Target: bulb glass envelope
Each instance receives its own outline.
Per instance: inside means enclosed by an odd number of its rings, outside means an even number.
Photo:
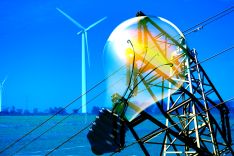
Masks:
[[[139,113],[155,103],[155,102],[165,98],[172,94],[181,87],[186,76],[185,61],[187,57],[186,52],[183,48],[186,49],[185,38],[179,29],[169,21],[160,17],[155,17],[141,16],[132,18],[122,23],[114,29],[107,41],[104,50],[106,75],[109,75],[119,69],[118,73],[108,79],[107,86],[108,90],[106,99],[108,103],[112,103],[123,97],[128,100],[127,108],[124,113],[126,118],[130,121],[136,117]],[[180,46],[174,43],[176,42],[180,44]],[[171,62],[173,66],[168,65]]]

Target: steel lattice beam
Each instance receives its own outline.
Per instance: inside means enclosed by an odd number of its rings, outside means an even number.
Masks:
[[[152,40],[154,40],[147,29],[146,23],[149,23],[161,32],[160,37],[165,37],[165,44],[169,42],[173,44],[170,45],[176,46],[181,52],[175,59],[179,59],[180,63],[179,66],[183,69],[184,79],[182,79],[175,77],[170,77],[166,80],[169,82],[169,88],[177,83],[183,81],[183,85],[179,89],[160,101],[157,100],[157,97],[151,89],[153,87],[160,87],[164,88],[164,82],[158,84],[154,83],[161,76],[157,76],[144,80],[143,73],[139,73],[139,76],[145,86],[147,91],[155,101],[155,104],[165,118],[165,124],[146,112],[141,112],[139,116],[127,124],[138,142],[145,155],[149,155],[149,151],[147,149],[147,144],[161,144],[160,154],[163,155],[173,154],[178,155],[184,154],[185,155],[224,155],[228,153],[234,154],[232,147],[231,135],[229,119],[228,115],[229,111],[225,104],[219,105],[223,100],[198,61],[195,50],[190,50],[177,42],[177,41],[164,30],[149,18],[147,20],[139,24],[139,30],[143,29],[144,32],[140,32],[140,36],[149,35]],[[140,138],[134,130],[134,127],[140,125],[147,120],[153,123],[157,128],[152,132],[141,137]],[[157,136],[163,136],[163,139],[156,142],[151,140],[157,140]],[[159,51],[163,51],[157,45],[157,41],[155,40],[155,45]],[[218,125],[221,121],[222,125]],[[162,95],[164,92],[162,88]]]

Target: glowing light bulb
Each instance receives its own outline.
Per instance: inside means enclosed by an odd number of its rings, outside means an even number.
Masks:
[[[107,86],[108,90],[106,100],[107,104],[112,104],[116,114],[123,115],[130,121],[136,117],[139,113],[155,103],[168,96],[178,90],[183,83],[185,74],[182,61],[187,57],[181,46],[185,47],[185,38],[178,28],[173,24],[167,20],[159,17],[150,17],[143,16],[137,17],[128,20],[119,25],[112,33],[107,41],[104,49],[106,72],[108,76],[114,71],[121,69],[116,75],[108,79]],[[176,45],[175,41],[180,44],[180,46]],[[174,79],[174,84],[169,80]]]

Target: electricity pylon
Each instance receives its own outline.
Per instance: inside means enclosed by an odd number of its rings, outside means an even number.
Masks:
[[[180,62],[176,66],[183,70],[179,71],[183,78],[173,76],[168,78],[168,97],[158,101],[156,97],[151,89],[152,85],[165,86],[165,81],[160,83],[156,83],[160,77],[154,77],[154,79],[144,80],[143,83],[146,89],[155,101],[156,107],[165,118],[164,122],[144,111],[139,114],[135,119],[128,123],[129,130],[130,130],[140,146],[145,155],[155,155],[147,149],[147,146],[152,145],[156,146],[155,151],[160,149],[160,155],[187,155],[222,155],[229,154],[234,155],[234,152],[232,148],[232,143],[229,119],[229,111],[223,100],[197,59],[197,54],[195,49],[191,50],[176,40],[160,27],[149,18],[148,18],[143,22],[139,22],[139,28],[143,27],[145,32],[147,28],[146,23],[151,23],[154,27],[160,31],[160,38],[164,38],[165,48],[170,42],[170,46],[175,46],[177,50],[177,53],[172,60],[172,62]],[[148,120],[157,127],[151,132],[140,137],[140,135],[133,129]],[[182,86],[171,94],[173,88],[172,86],[180,82],[181,82]],[[162,86],[162,95],[165,89]],[[140,73],[141,75],[145,73]],[[157,44],[156,39],[155,42]]]

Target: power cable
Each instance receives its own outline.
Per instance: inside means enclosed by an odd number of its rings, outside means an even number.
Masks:
[[[234,48],[234,45],[231,46],[225,49],[218,53],[217,53],[210,57],[199,62],[199,64],[206,62],[209,60],[214,58],[220,55],[229,51]]]
[[[53,149],[44,155],[46,156],[50,155],[52,153],[56,150],[58,149],[65,144],[70,141],[82,132],[91,126],[93,122],[92,122],[86,126],[76,133],[70,137],[65,141],[57,146]]]
[[[226,9],[215,15],[210,17],[195,25],[181,32],[185,35],[183,36],[186,36],[194,32],[196,32],[202,29],[209,24],[214,22],[215,21],[224,17],[233,12],[234,10],[233,11],[234,6],[229,7],[231,8]],[[157,36],[155,37],[158,38],[160,37],[164,34],[162,33]],[[180,35],[179,35],[177,35],[172,38],[181,37]],[[160,42],[162,41],[157,41]]]
[[[18,150],[11,154],[12,156],[18,153],[31,144],[37,140],[42,136],[57,126],[65,120],[72,115],[74,114],[71,113],[67,115],[55,124],[46,130],[36,137],[34,138],[30,141],[19,148]],[[105,89],[102,91],[87,102],[86,105],[88,105],[90,103],[106,91],[108,89]],[[109,87],[112,87],[115,85],[118,84],[118,83],[122,78],[119,80],[114,84]],[[78,112],[82,107],[81,105],[78,109]]]
[[[27,136],[36,130],[41,127],[50,120],[63,111],[68,107],[73,104],[83,96],[90,92],[104,82],[109,78],[118,72],[123,68],[123,66],[121,67],[102,80],[96,84],[88,90],[83,94],[79,96],[69,103],[64,107],[62,108],[54,114],[38,125],[20,137],[14,141],[10,144],[0,151],[0,154],[4,152],[13,146]]]
[[[195,25],[183,31],[183,33],[185,33],[192,30],[192,32],[197,29],[196,27],[198,27],[199,29],[200,25],[201,25],[207,22],[209,23],[207,24],[212,23],[207,21],[211,21],[210,20],[213,22],[216,20],[217,20],[227,15],[233,11],[234,6],[232,6],[230,7],[229,8],[222,11],[215,15],[210,17]],[[206,23],[205,25],[207,25]],[[215,20],[214,19],[215,17]]]
[[[212,20],[208,22],[203,25],[199,26],[196,28],[192,30],[187,33],[183,34],[186,36],[194,32],[196,32],[202,29],[209,24],[215,22],[213,21],[217,21],[217,20],[222,18],[227,15],[233,12],[233,10],[227,13]]]

